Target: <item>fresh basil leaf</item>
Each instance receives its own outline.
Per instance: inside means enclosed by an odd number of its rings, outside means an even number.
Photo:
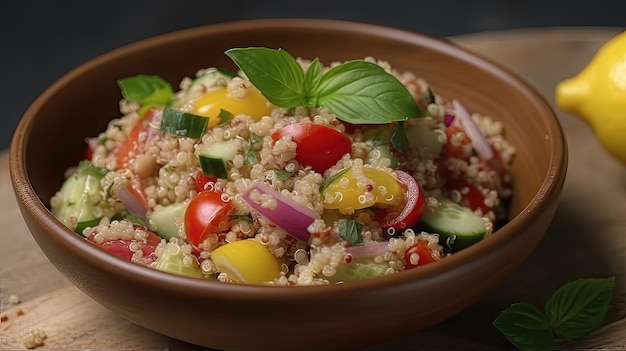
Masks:
[[[136,102],[141,104],[157,106],[168,106],[174,98],[174,93],[170,84],[162,78],[158,76],[140,75],[124,78],[117,81],[118,84],[125,99]]]
[[[409,149],[408,140],[404,123],[404,120],[397,123],[396,129],[391,137],[390,141],[392,146],[397,150],[402,153],[406,153]]]
[[[292,56],[287,52],[281,49],[276,50],[262,47],[250,47],[248,48],[236,48],[230,49],[225,52],[245,74],[255,87],[273,104],[279,107],[289,108],[298,106],[302,104],[304,80],[304,73],[302,68]]]
[[[317,101],[316,97],[311,95],[311,92],[315,91],[323,75],[323,69],[319,59],[315,58],[311,63],[305,74],[303,92],[304,92],[303,101],[303,105],[307,107],[317,107]]]
[[[547,318],[535,305],[526,302],[513,304],[505,310],[494,320],[493,325],[515,346],[521,350],[541,350],[550,349],[553,345],[554,341],[552,332]]]
[[[417,117],[421,115],[417,104],[408,90],[398,79],[388,73],[381,67],[376,64],[359,60],[345,62],[332,68],[323,75],[316,89],[308,94],[317,97],[317,105],[326,108],[340,119],[349,123],[358,124],[364,123],[375,124],[388,123],[392,121],[402,121],[408,118]]]
[[[294,172],[290,172],[283,169],[273,168],[272,169],[274,172],[276,177],[281,180],[286,180],[294,176]]]
[[[262,141],[264,139],[257,134],[251,133],[248,146],[244,152],[244,163],[249,165],[253,165],[258,163],[259,162],[257,153],[254,147],[255,144]]]
[[[364,227],[363,223],[355,220],[347,219],[338,219],[337,224],[340,236],[353,245],[362,243],[362,238],[361,234]]]
[[[434,93],[430,87],[429,87],[425,93],[425,95],[424,96],[426,105],[428,105],[436,102],[435,94]]]
[[[547,302],[546,307],[546,314],[555,333],[562,338],[568,340],[574,340],[585,336],[599,327],[603,321],[611,300],[615,277],[609,278],[583,278],[566,284],[560,287]]]

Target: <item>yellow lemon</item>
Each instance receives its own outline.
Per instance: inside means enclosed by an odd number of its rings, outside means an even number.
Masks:
[[[555,97],[557,106],[564,111],[569,112],[578,116],[588,123],[607,151],[621,162],[626,164],[626,31],[606,42],[596,53],[588,65],[575,76],[562,81],[556,86]]]
[[[259,284],[270,281],[280,276],[281,269],[279,260],[273,255],[265,245],[253,239],[246,239],[228,243],[214,250],[211,254],[211,259],[219,272],[226,273],[229,279],[237,282],[249,284]]]

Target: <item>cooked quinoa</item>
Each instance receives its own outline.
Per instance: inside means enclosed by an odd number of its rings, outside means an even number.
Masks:
[[[90,198],[89,221],[70,216],[57,216],[66,225],[102,248],[120,245],[129,251],[122,257],[138,264],[173,273],[224,282],[253,283],[287,286],[340,283],[346,280],[396,273],[453,255],[454,238],[442,241],[440,233],[427,231],[418,224],[399,230],[387,227],[377,214],[382,210],[397,215],[409,199],[393,199],[393,189],[377,183],[365,174],[372,168],[391,177],[394,186],[407,190],[395,169],[401,170],[413,178],[423,195],[424,213],[437,211],[443,197],[466,206],[470,191],[479,190],[481,202],[472,212],[484,222],[484,237],[492,234],[499,224],[511,191],[508,175],[491,168],[467,142],[468,136],[456,115],[451,98],[436,95],[436,88],[410,72],[398,72],[388,63],[368,57],[363,61],[378,65],[404,85],[423,113],[422,117],[405,120],[410,150],[402,153],[392,148],[388,155],[380,151],[380,139],[372,137],[389,126],[353,126],[323,107],[280,108],[265,101],[266,112],[258,117],[236,112],[224,123],[209,122],[204,132],[197,138],[165,132],[160,128],[166,109],[158,106],[146,109],[145,105],[125,98],[120,101],[120,117],[111,121],[105,131],[87,139],[91,165],[102,171],[98,196]],[[328,127],[347,136],[351,142],[348,151],[322,172],[298,161],[298,143],[292,135],[275,136],[283,127],[306,123]],[[219,76],[206,84],[194,84],[213,69],[202,69],[195,76],[183,79],[168,109],[196,114],[198,101],[208,94],[221,89],[232,98],[244,101],[257,90],[243,72],[232,78]],[[202,192],[214,192],[229,209],[227,219],[218,222],[195,243],[186,218],[189,204]],[[254,186],[259,183],[267,184],[278,193],[305,208],[312,218],[304,240],[288,232],[262,212],[282,208],[283,202],[273,193],[263,193]],[[505,137],[502,124],[489,116],[472,113],[471,118],[494,150],[505,170],[514,158],[515,150]],[[265,273],[248,272],[246,260],[254,260],[253,254],[239,258],[237,253],[213,254],[230,244],[250,239],[263,246],[274,258],[261,258],[256,267],[278,266],[276,273],[258,282],[250,277]],[[226,176],[212,177],[201,165],[200,156],[216,145],[227,145],[232,157],[224,157]],[[336,187],[362,189],[357,201],[374,205],[361,208],[331,206],[341,192],[326,191],[333,180]],[[188,207],[170,220],[174,233],[163,235],[152,214],[177,204]],[[67,193],[62,189],[49,201],[54,214],[67,204]],[[121,159],[120,154],[128,145],[132,135],[143,122],[142,129],[134,136],[136,145]],[[460,179],[471,184],[452,189],[445,185]],[[312,61],[298,58],[299,65],[306,71]],[[336,62],[324,67],[325,71],[341,63]],[[426,252],[417,250],[418,242],[426,248]],[[138,201],[142,203],[143,211],[136,211]],[[250,205],[255,204],[266,210],[258,211]],[[450,148],[460,153],[445,155]],[[389,194],[388,204],[380,199]],[[347,231],[358,235],[349,239]],[[347,168],[352,173],[340,176]],[[203,176],[210,176],[203,184]]]

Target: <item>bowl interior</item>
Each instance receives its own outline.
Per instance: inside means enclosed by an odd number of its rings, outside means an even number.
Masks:
[[[356,292],[376,294],[389,305],[394,301],[384,299],[386,293],[406,294],[421,287],[418,278],[426,278],[423,287],[437,287],[451,295],[456,285],[471,287],[464,297],[439,307],[436,316],[430,308],[417,311],[408,310],[402,317],[407,319],[432,312],[431,321],[436,322],[460,310],[498,284],[528,255],[547,227],[564,179],[566,163],[565,141],[556,116],[544,99],[531,87],[507,70],[464,50],[446,40],[379,26],[327,20],[282,19],[228,23],[186,30],[132,44],[99,57],[71,71],[43,93],[26,112],[16,131],[11,148],[11,173],[21,206],[35,236],[54,237],[45,243],[56,248],[45,253],[82,288],[108,307],[122,314],[124,306],[116,306],[121,299],[108,293],[106,284],[124,279],[128,287],[120,286],[127,300],[137,304],[150,303],[136,298],[136,290],[156,279],[162,283],[153,293],[160,298],[182,286],[189,288],[188,297],[194,301],[217,297],[220,292],[228,291],[228,301],[258,300],[283,305],[287,298],[314,313],[320,309],[305,302],[318,299],[321,292],[340,308]],[[120,90],[116,83],[118,79],[139,74],[154,74],[164,77],[176,88],[182,78],[194,75],[198,69],[214,66],[236,69],[224,53],[228,48],[259,46],[285,49],[293,55],[311,59],[318,57],[324,64],[370,56],[387,61],[398,71],[411,71],[427,80],[439,95],[460,100],[469,110],[490,116],[504,124],[507,137],[517,149],[512,171],[513,193],[508,216],[513,220],[499,231],[497,240],[483,241],[431,267],[379,279],[315,289],[296,289],[269,294],[259,288],[241,286],[217,287],[213,284],[188,280],[123,262],[99,251],[96,258],[86,258],[96,250],[67,230],[46,211],[48,201],[61,185],[65,170],[80,161],[85,150],[85,139],[101,132],[110,120],[119,116]],[[152,325],[154,319],[139,313],[135,304],[125,317],[165,334],[209,346],[232,346],[236,337],[210,335],[216,340],[223,338],[223,343],[212,343],[184,329]],[[520,244],[522,234],[533,236],[524,244],[495,254],[499,263],[490,262],[488,256],[510,241]],[[102,275],[101,282],[86,282],[92,273],[79,272],[84,267]],[[226,306],[212,309],[211,314],[228,316],[231,310]],[[466,273],[482,274],[487,271],[485,279],[479,282]],[[184,315],[183,311],[170,310],[166,313]],[[383,338],[372,333],[371,340]],[[265,323],[273,323],[269,316]]]

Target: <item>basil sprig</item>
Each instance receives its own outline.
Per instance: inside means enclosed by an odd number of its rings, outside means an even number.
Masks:
[[[354,245],[362,243],[362,233],[364,226],[362,222],[354,220],[348,219],[340,219],[337,221],[337,225],[340,236],[351,244]]]
[[[499,315],[492,324],[515,346],[521,350],[539,350],[550,349],[554,343],[554,335],[566,340],[573,340],[582,338],[598,328],[603,321],[611,300],[615,277],[609,278],[584,278],[565,284],[556,290],[545,306],[545,313],[535,306],[527,302],[513,304]]]
[[[144,115],[146,111],[152,107],[163,107],[168,106],[175,100],[175,95],[172,87],[169,82],[158,76],[152,75],[137,75],[118,80],[117,83],[124,98],[130,101],[136,102],[142,105],[139,112],[140,117]]]
[[[381,124],[399,121],[422,116],[419,107],[407,88],[395,77],[376,64],[360,60],[348,61],[333,67],[324,74],[321,63],[315,58],[305,73],[294,57],[284,50],[258,47],[228,49],[226,53],[271,103],[279,107],[290,108],[298,106],[326,108],[343,121],[355,124]]]

